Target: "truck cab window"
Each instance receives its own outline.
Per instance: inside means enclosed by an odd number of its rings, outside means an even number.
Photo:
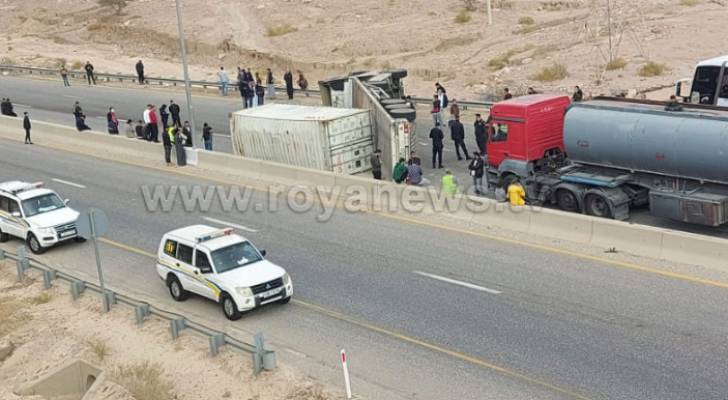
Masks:
[[[492,137],[491,142],[500,142],[507,141],[508,135],[508,125],[504,123],[496,123],[492,125],[491,136]]]

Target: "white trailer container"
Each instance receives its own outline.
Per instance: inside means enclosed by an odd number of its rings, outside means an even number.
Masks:
[[[370,158],[374,151],[370,115],[368,110],[276,104],[270,104],[259,107],[237,111],[231,115],[231,132],[234,152],[238,155],[286,164],[347,174],[354,174],[371,169]]]

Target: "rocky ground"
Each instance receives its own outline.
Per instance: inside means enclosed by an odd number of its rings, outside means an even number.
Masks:
[[[494,0],[493,25],[488,25],[484,0],[360,0],[355,2],[336,0],[183,0],[184,24],[189,40],[193,79],[212,79],[219,64],[231,68],[240,65],[259,70],[272,66],[280,79],[283,68],[301,69],[313,81],[350,70],[404,67],[410,71],[409,92],[422,96],[429,95],[435,80],[440,80],[454,97],[474,99],[498,95],[505,85],[518,93],[533,85],[538,90],[567,90],[577,83],[594,94],[664,86],[690,74],[696,62],[726,52],[719,38],[724,36],[724,16],[728,11],[726,0]],[[132,73],[135,61],[144,58],[149,76],[180,77],[174,0],[128,0],[128,5],[118,15],[112,8],[99,6],[97,0],[0,0],[0,24],[5,27],[0,43],[1,62],[53,66],[65,61],[73,68],[90,59],[100,71]],[[650,61],[666,67],[655,76],[641,76],[640,71]]]

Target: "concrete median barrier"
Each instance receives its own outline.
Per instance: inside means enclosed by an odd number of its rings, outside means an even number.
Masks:
[[[557,239],[586,244],[591,244],[594,219],[580,214],[568,213],[547,209],[541,209],[537,212],[531,212],[531,216],[530,233],[541,236]]]
[[[606,251],[613,248],[617,251],[658,259],[660,259],[662,248],[663,229],[655,228],[639,225],[634,225],[618,221],[606,219],[593,218],[591,245],[602,248]]]
[[[721,239],[702,236],[689,233],[670,231],[663,233],[661,258],[677,262],[693,265],[700,265],[722,270],[728,270],[728,241]]]

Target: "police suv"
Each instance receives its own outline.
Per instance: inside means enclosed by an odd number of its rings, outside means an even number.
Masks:
[[[0,183],[0,242],[6,242],[12,235],[25,240],[31,251],[36,254],[41,254],[50,247],[60,242],[69,240],[84,241],[77,235],[76,224],[79,213],[67,206],[68,200],[63,200],[56,192],[42,187],[42,183],[31,183],[16,181]]]
[[[193,293],[215,301],[221,304],[223,312],[229,320],[238,320],[245,311],[274,302],[284,304],[290,301],[293,291],[291,279],[284,269],[266,260],[264,250],[259,250],[248,240],[234,233],[232,228],[220,229],[204,225],[193,225],[168,232],[163,237],[158,248],[157,271],[161,279],[165,281],[171,295],[177,301],[184,301]]]

